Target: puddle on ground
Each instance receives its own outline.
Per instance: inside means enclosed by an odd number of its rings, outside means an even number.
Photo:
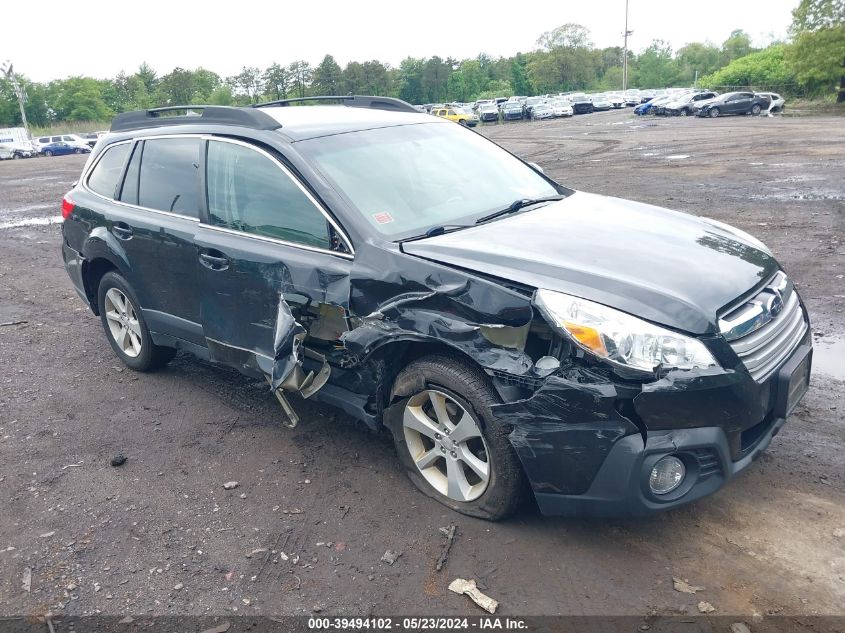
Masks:
[[[7,214],[18,214],[36,210],[40,210],[50,208],[54,208],[58,205],[52,203],[48,204],[41,203],[37,204],[26,205],[12,208],[0,208],[0,216]]]
[[[818,373],[825,374],[841,380],[845,380],[845,338],[835,337],[821,337],[814,340],[814,345],[812,365],[812,373]]]
[[[34,226],[40,226],[57,224],[61,224],[63,220],[62,215],[57,216],[19,219],[10,221],[0,222],[0,230],[7,229]]]

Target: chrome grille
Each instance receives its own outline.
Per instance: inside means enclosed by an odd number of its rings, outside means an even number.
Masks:
[[[773,311],[763,323],[751,331],[728,342],[756,382],[763,382],[771,375],[798,345],[805,335],[808,328],[797,293],[782,273],[778,273],[780,277],[776,278],[776,285],[770,285],[748,304],[756,306],[764,306],[763,311],[772,305],[771,297],[773,292],[782,299],[782,308],[776,315]],[[737,331],[735,319],[733,331]],[[746,314],[753,312],[746,308]]]

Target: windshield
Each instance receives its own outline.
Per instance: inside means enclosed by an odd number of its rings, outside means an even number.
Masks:
[[[297,147],[371,225],[383,235],[398,239],[418,234],[438,225],[471,223],[483,216],[509,206],[516,199],[554,196],[562,193],[532,168],[475,132],[450,124],[428,123],[366,130],[297,142]]]

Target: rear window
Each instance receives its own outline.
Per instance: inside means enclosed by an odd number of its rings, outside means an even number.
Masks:
[[[138,204],[143,207],[199,218],[198,192],[199,182],[199,140],[195,138],[166,138],[145,141],[140,168],[140,177],[138,195]]]
[[[88,187],[96,193],[109,198],[114,198],[126,158],[131,146],[129,142],[107,148],[94,168],[88,180]]]

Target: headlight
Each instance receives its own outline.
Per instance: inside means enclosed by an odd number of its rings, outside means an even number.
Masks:
[[[554,291],[539,289],[535,296],[535,304],[550,324],[584,350],[602,359],[623,367],[649,372],[655,371],[658,367],[680,369],[704,368],[718,366],[715,360],[701,341],[652,324],[622,312],[597,303]]]

